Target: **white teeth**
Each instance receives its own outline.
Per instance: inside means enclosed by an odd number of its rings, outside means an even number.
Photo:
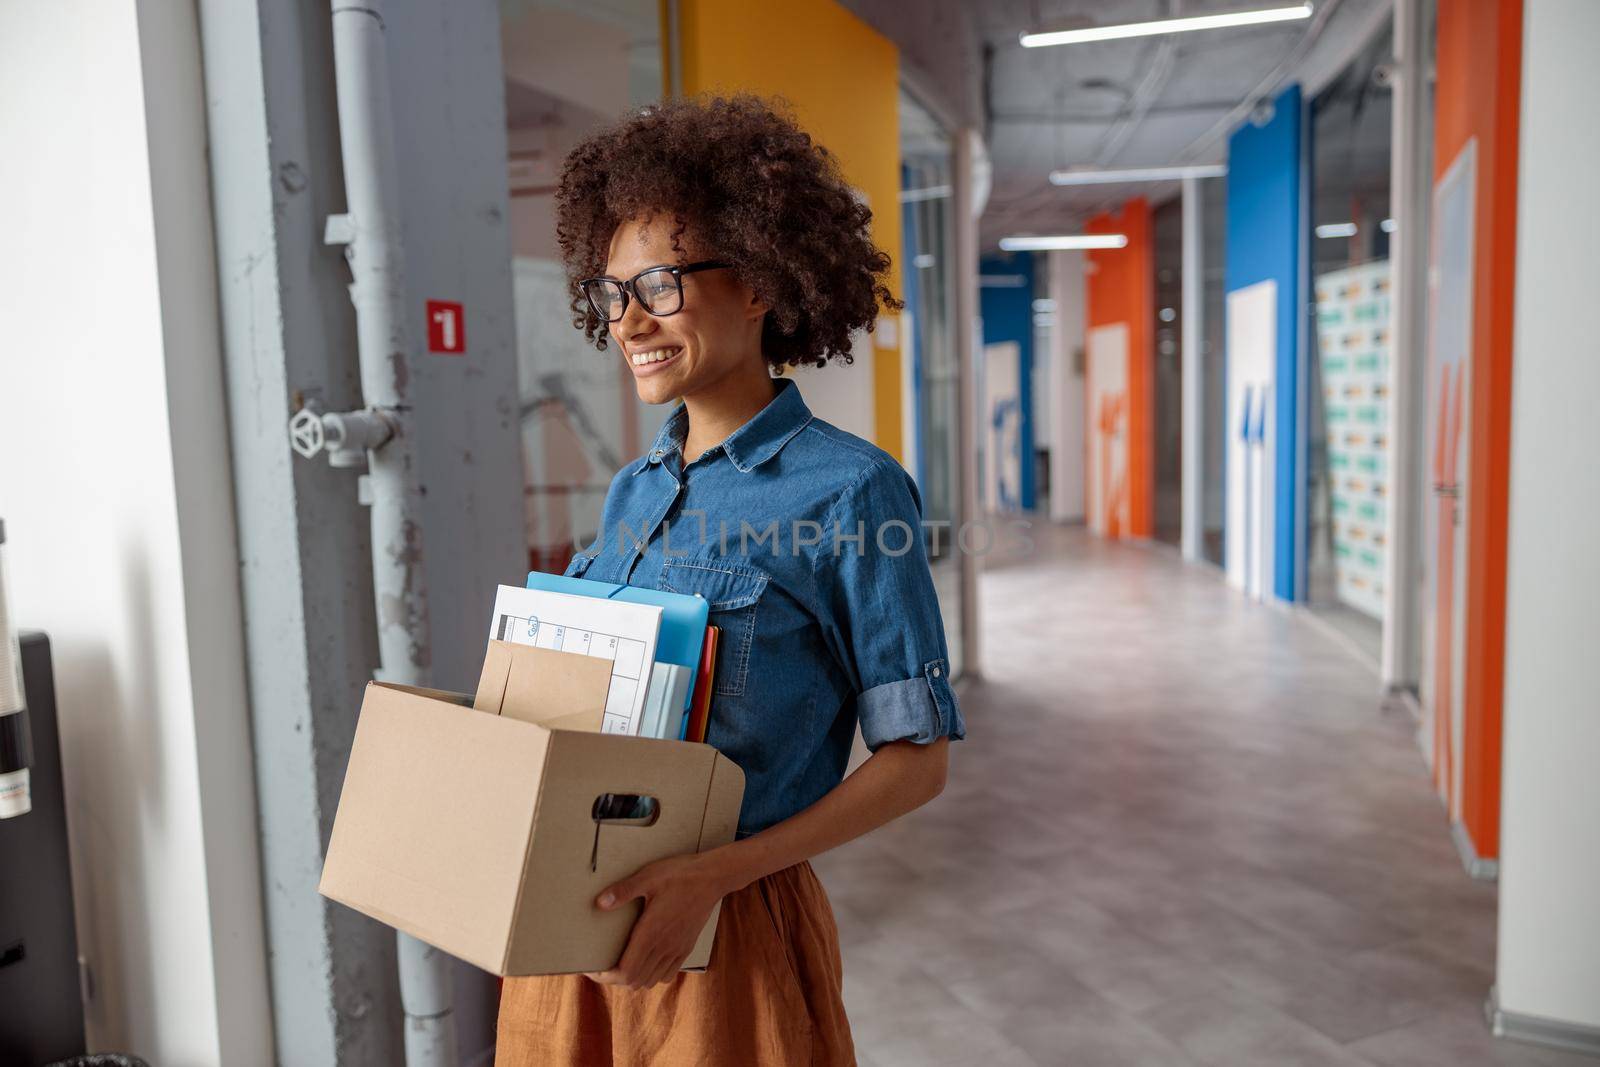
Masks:
[[[641,366],[666,360],[677,354],[678,348],[669,348],[635,353],[631,357],[632,363],[637,366]]]

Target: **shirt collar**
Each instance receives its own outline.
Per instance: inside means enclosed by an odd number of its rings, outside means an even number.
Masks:
[[[716,447],[721,448],[736,468],[743,473],[748,473],[776,455],[786,443],[810,422],[813,416],[792,379],[776,378],[777,392],[764,408]],[[681,452],[687,434],[687,415],[685,407],[680,403],[663,425],[654,442],[633,473],[639,473],[671,451]]]

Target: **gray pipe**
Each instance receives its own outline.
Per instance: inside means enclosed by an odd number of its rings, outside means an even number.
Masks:
[[[420,494],[412,413],[401,213],[397,183],[383,0],[354,4],[335,1],[332,7],[338,112],[348,214],[346,254],[352,270],[351,298],[356,309],[362,390],[367,407],[381,412],[393,428],[393,436],[368,454],[372,533],[372,555],[380,656],[380,679],[403,684],[428,686],[431,658]],[[397,942],[400,993],[405,1014],[405,1046],[407,1067],[455,1067],[457,1056],[450,957],[401,932]]]

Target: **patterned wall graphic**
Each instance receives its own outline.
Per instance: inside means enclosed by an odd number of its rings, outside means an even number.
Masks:
[[[1380,620],[1383,615],[1384,529],[1387,507],[1389,409],[1386,383],[1390,356],[1390,267],[1386,260],[1321,275],[1315,285],[1327,446],[1337,595],[1340,601]]]
[[[1035,257],[1031,252],[985,257],[979,264],[979,304],[986,368],[982,395],[995,397],[982,405],[980,432],[993,439],[994,446],[986,453],[980,481],[990,508],[1007,511],[1030,510],[1035,506],[1034,468],[1035,442],[1033,423],[1034,342],[1033,305],[1036,284]],[[990,364],[988,353],[995,353],[1007,365]]]
[[[1089,528],[1101,537],[1120,538],[1131,534],[1129,467],[1130,429],[1129,382],[1129,329],[1126,322],[1092,328],[1088,333],[1088,500],[1087,515]]]
[[[1020,366],[1021,356],[1015,340],[986,344],[983,351],[983,401],[980,432],[985,435],[984,466],[980,477],[986,508],[990,513],[1013,512],[1021,507],[1021,478],[1023,467],[1023,434],[1021,422]]]
[[[1273,591],[1278,513],[1276,376],[1278,365],[1278,285],[1269,278],[1226,294],[1226,391],[1225,430],[1227,434],[1225,566],[1229,583],[1252,599],[1263,600]]]

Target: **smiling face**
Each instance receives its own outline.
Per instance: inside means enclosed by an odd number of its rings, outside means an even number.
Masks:
[[[677,313],[660,318],[647,313],[630,292],[625,315],[608,328],[632,371],[639,397],[651,405],[710,393],[753,374],[769,376],[759,343],[766,306],[728,269],[714,269],[683,276],[683,306]],[[624,222],[611,237],[605,274],[614,279],[628,279],[651,267],[684,265],[711,257],[701,255],[687,233],[680,240],[683,251],[673,249],[671,220],[656,218]]]

